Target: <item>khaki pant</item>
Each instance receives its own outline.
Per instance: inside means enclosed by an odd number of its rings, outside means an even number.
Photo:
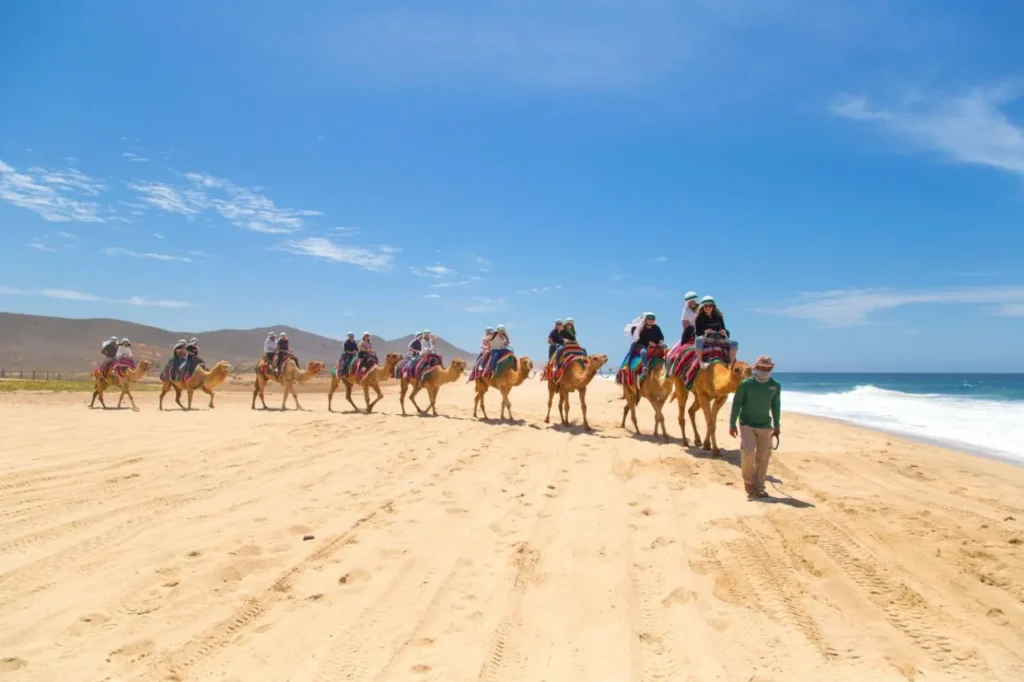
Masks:
[[[764,491],[769,461],[771,457],[771,443],[773,430],[769,428],[755,428],[747,426],[740,426],[741,469],[746,491],[748,492]]]

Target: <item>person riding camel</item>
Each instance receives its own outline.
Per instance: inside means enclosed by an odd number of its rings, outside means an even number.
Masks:
[[[480,355],[485,356],[490,351],[491,347],[490,343],[495,333],[495,329],[491,327],[487,327],[481,340],[480,349]]]
[[[344,344],[340,370],[338,374],[342,376],[348,373],[352,365],[352,361],[356,358],[359,350],[359,345],[355,340],[355,336],[354,332],[348,332]]]
[[[276,362],[274,368],[274,374],[279,377],[284,361],[291,355],[290,344],[287,333],[283,332],[278,335]]]
[[[186,351],[187,341],[181,338],[175,345],[172,350],[172,356],[164,370],[169,374],[170,381],[178,381],[182,373],[184,363],[186,356]]]
[[[644,365],[646,367],[651,350],[655,348],[664,348],[664,334],[657,323],[655,314],[649,312],[644,315],[644,321],[637,335],[637,348]]]
[[[420,356],[425,356],[435,354],[434,345],[435,336],[434,338],[429,330],[425,330],[422,334],[420,352]]]
[[[268,368],[273,368],[275,364],[275,359],[277,352],[277,337],[276,333],[272,331],[268,335],[265,341],[263,350],[265,363]]]
[[[547,339],[549,355],[549,362],[554,355],[558,347],[562,342],[562,338],[561,333],[563,329],[563,320],[556,320],[554,326]]]
[[[681,317],[682,329],[682,334],[680,344],[684,345],[694,338],[695,334],[695,320],[699,309],[698,296],[697,292],[689,291],[684,295],[684,306]]]
[[[193,337],[189,341],[186,347],[187,363],[187,375],[191,375],[202,362],[199,353],[199,346],[197,338]]]
[[[409,355],[410,360],[420,355],[422,347],[422,340],[423,332],[417,332],[413,337],[413,338],[408,345]]]
[[[358,372],[360,368],[366,364],[370,358],[376,359],[376,353],[372,347],[371,336],[369,332],[364,332],[357,346],[358,351],[356,364],[353,371]]]
[[[566,318],[560,334],[562,341],[561,345],[565,345],[565,343],[578,343],[576,336],[576,330],[573,318],[570,317]]]
[[[121,339],[116,352],[116,362],[115,366],[125,366],[134,370],[135,364],[131,347],[131,341],[126,337]]]
[[[499,324],[490,340],[489,349],[489,353],[486,362],[485,376],[491,376],[495,371],[501,350],[503,350],[509,346],[509,338],[506,330],[505,325]]]
[[[105,358],[100,368],[101,375],[106,375],[113,366],[116,361],[117,353],[119,349],[119,339],[115,336],[111,336],[102,344],[101,353]]]
[[[712,296],[704,296],[700,302],[700,309],[695,319],[695,344],[696,360],[703,369],[708,365],[703,361],[704,349],[709,342],[714,345],[727,345],[729,349],[729,365],[735,361],[739,343],[730,339],[729,332],[725,325],[724,317]]]

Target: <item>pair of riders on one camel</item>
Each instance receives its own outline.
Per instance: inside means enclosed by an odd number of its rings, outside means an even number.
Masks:
[[[419,357],[436,354],[435,345],[437,341],[437,337],[432,334],[430,330],[426,330],[415,333],[408,346],[408,350],[407,359],[411,360]]]
[[[199,355],[199,346],[197,338],[193,337],[188,341],[181,339],[176,343],[172,350],[172,355],[165,367],[164,372],[171,381],[183,380],[192,375],[197,367],[204,364]]]
[[[487,327],[481,340],[480,353],[477,360],[477,372],[480,377],[491,376],[496,371],[498,363],[506,349],[512,351],[508,334],[505,325],[499,324],[494,327]]]
[[[290,342],[286,332],[276,333],[272,331],[268,335],[264,344],[264,355],[265,363],[274,376],[278,376],[283,366],[284,362],[288,357],[292,357],[297,364],[298,360],[290,350]]]
[[[101,376],[105,376],[117,366],[123,366],[131,369],[135,369],[135,363],[132,352],[130,340],[126,337],[120,340],[117,336],[112,336],[103,342],[101,352],[104,358],[99,370]]]
[[[691,291],[685,295],[685,304],[681,320],[683,329],[679,345],[684,346],[693,342],[696,362],[702,368],[708,367],[704,357],[705,349],[709,347],[727,348],[728,364],[735,362],[739,343],[731,339],[725,324],[723,315],[712,296],[705,296],[698,302],[698,295]],[[653,357],[665,357],[667,351],[663,332],[657,324],[654,313],[646,312],[626,325],[624,331],[633,341],[621,367],[627,371],[638,356],[642,365],[641,379]]]
[[[356,343],[354,332],[348,332],[344,343],[342,356],[339,362],[339,368],[338,375],[355,374],[360,366],[370,360],[377,362],[377,355],[372,345],[370,332],[364,332],[360,341]]]
[[[555,325],[549,334],[547,340],[549,348],[549,361],[554,357],[559,350],[563,349],[567,343],[578,344],[576,330],[573,318],[569,317],[564,320],[556,320]]]

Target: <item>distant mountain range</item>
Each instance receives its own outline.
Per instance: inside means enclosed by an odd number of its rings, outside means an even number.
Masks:
[[[199,340],[202,356],[210,363],[226,359],[236,371],[244,371],[259,360],[268,330],[287,333],[293,350],[302,365],[311,360],[320,360],[330,365],[336,362],[341,353],[343,341],[322,336],[284,325],[273,325],[256,329],[202,331],[172,331],[134,323],[105,318],[75,319],[7,313],[0,313],[0,367],[8,370],[32,370],[48,372],[78,372],[91,370],[100,358],[101,343],[110,336],[129,337],[136,358],[148,358],[162,365],[179,339],[195,337]],[[381,358],[388,352],[405,353],[412,334],[397,339],[387,340],[374,336],[371,341]],[[441,339],[435,347],[447,363],[452,357],[472,361],[476,356]]]

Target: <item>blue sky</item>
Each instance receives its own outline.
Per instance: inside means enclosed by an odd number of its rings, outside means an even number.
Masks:
[[[0,310],[79,317],[112,316],[169,328],[195,330],[288,324],[339,338],[349,330],[395,337],[426,327],[468,349],[476,346],[483,326],[506,322],[517,350],[540,357],[553,319],[573,315],[585,346],[619,360],[627,344],[621,327],[641,311],[654,310],[669,337],[677,336],[684,291],[715,295],[745,358],[771,352],[781,370],[1024,371],[1024,42],[1024,4],[1017,2],[770,0],[540,0],[333,3],[188,2],[8,2],[0,37],[0,224],[9,253],[0,276]],[[964,352],[953,344],[967,335],[979,340]]]

